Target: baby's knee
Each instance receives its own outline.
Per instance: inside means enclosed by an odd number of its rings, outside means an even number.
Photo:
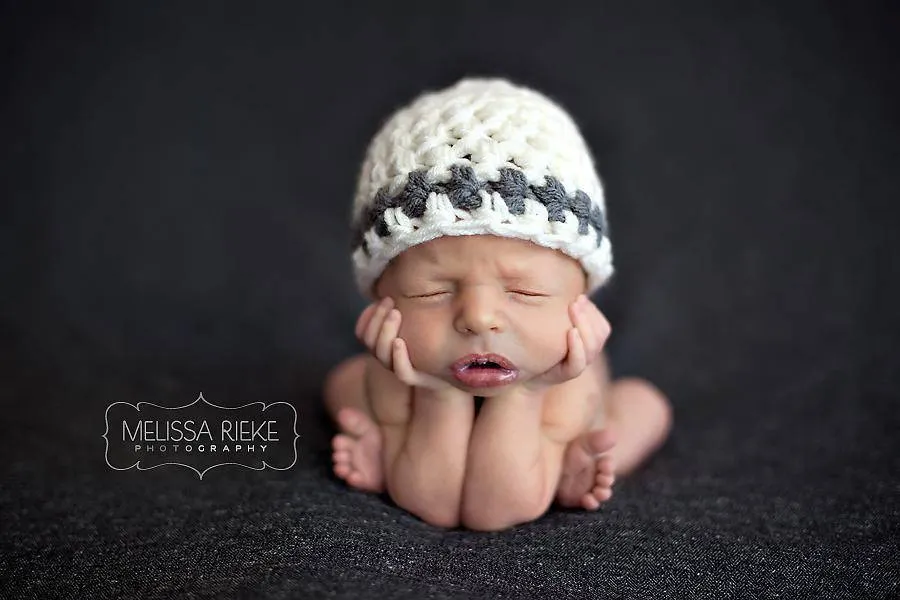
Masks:
[[[326,376],[322,390],[325,403],[333,417],[340,408],[349,404],[354,406],[355,402],[348,402],[348,399],[352,399],[361,394],[365,369],[365,354],[359,354],[343,361],[333,368]]]
[[[622,412],[627,411],[637,419],[648,425],[655,426],[665,431],[670,430],[673,419],[673,411],[671,403],[662,391],[647,380],[635,377],[621,378],[615,381],[611,401],[612,412]]]

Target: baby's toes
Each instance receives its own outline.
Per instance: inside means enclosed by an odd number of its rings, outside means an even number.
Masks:
[[[598,486],[593,489],[591,494],[598,502],[598,504],[610,500],[612,496],[612,491],[610,487],[604,487]]]
[[[611,488],[615,481],[615,476],[611,474],[607,474],[602,472],[598,472],[595,478],[595,482],[597,487],[606,488]]]
[[[336,476],[342,479],[348,480],[348,478],[353,472],[352,464],[348,461],[335,461],[333,469]]]
[[[348,476],[354,471],[352,461],[352,449],[355,443],[349,436],[339,435],[334,438],[332,445],[334,449],[332,454],[333,470],[336,476],[347,481]]]
[[[354,487],[362,489],[370,485],[369,479],[363,473],[359,471],[351,471],[345,478],[346,482],[350,485]]]
[[[600,505],[600,501],[591,493],[587,493],[582,497],[581,504],[585,510],[594,511],[598,509]]]
[[[600,474],[612,476],[614,473],[614,464],[613,460],[611,456],[603,456],[597,459],[595,467],[598,474]]]
[[[334,452],[340,452],[344,451],[348,452],[356,445],[356,440],[349,436],[344,434],[337,434],[332,440],[332,448]]]

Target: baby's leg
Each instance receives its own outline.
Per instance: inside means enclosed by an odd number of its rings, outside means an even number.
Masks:
[[[330,372],[325,383],[324,394],[326,408],[341,430],[332,440],[334,473],[352,486],[365,491],[384,492],[384,478],[382,460],[382,433],[375,421],[365,391],[366,354],[361,354],[344,361]]]
[[[591,511],[611,497],[614,476],[630,473],[664,442],[671,426],[671,409],[668,401],[660,391],[645,380],[630,377],[610,382],[606,357],[603,353],[592,370],[590,378],[581,381],[587,387],[580,391],[570,389],[570,393],[588,394],[588,405],[594,411],[592,421],[585,432],[572,441],[566,450],[556,499],[560,505],[570,507],[580,506]]]
[[[550,433],[556,431],[559,438],[567,443],[561,463],[561,471],[556,491],[555,502],[564,507],[580,507],[593,511],[612,496],[612,485],[614,481],[614,465],[611,454],[614,449],[615,435],[606,427],[605,406],[608,401],[609,376],[605,353],[578,378],[569,382],[566,387],[556,388],[548,399],[545,428]]]
[[[670,431],[672,423],[672,409],[668,400],[660,390],[647,381],[639,378],[628,377],[612,381],[608,389],[606,405],[606,427],[614,434],[616,443],[609,453],[616,475],[625,475],[631,473],[653,454],[665,441]]]
[[[366,491],[387,491],[397,505],[429,523],[437,526],[452,527],[458,524],[468,438],[471,431],[474,409],[472,397],[457,390],[435,393],[403,384],[371,356],[364,354],[340,364],[327,379],[325,396],[327,408],[342,430],[333,440],[335,473],[353,486]]]

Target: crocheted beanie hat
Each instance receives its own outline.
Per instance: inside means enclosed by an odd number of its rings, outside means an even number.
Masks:
[[[353,209],[353,262],[356,281],[363,295],[373,297],[372,287],[390,261],[408,248],[441,236],[487,234],[521,239],[561,251],[579,261],[588,276],[589,293],[603,285],[613,273],[611,243],[608,234],[603,189],[589,150],[575,123],[562,107],[539,92],[498,78],[466,78],[445,89],[425,92],[389,117],[370,143],[360,173]]]

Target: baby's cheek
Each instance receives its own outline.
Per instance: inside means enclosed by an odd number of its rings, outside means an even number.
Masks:
[[[406,343],[411,361],[415,367],[424,370],[432,370],[434,366],[436,351],[440,346],[436,324],[425,319],[416,318],[414,314],[402,319],[399,335]]]
[[[534,327],[530,330],[531,347],[534,348],[535,358],[540,364],[542,368],[549,368],[563,359],[568,352],[567,333],[572,326],[568,319],[562,319],[554,315],[554,316],[533,321]]]
[[[419,337],[423,329],[419,320],[413,311],[401,311],[402,317],[401,324],[398,335],[406,341],[407,345],[416,344]]]
[[[557,330],[547,335],[544,339],[545,352],[543,353],[546,360],[552,365],[562,360],[568,352],[568,347],[566,335],[566,330]]]

